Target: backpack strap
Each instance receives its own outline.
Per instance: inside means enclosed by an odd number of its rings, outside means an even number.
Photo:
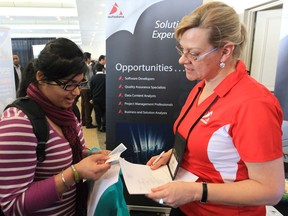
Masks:
[[[35,101],[28,97],[22,97],[17,99],[13,102],[11,104],[7,105],[5,109],[9,107],[16,107],[22,110],[28,117],[33,127],[33,131],[38,141],[36,149],[36,153],[37,159],[39,162],[43,162],[45,160],[46,156],[45,147],[46,149],[46,142],[48,141],[49,137],[49,130],[47,121],[45,117],[45,113],[44,112]]]
[[[72,108],[73,112],[80,123],[81,120],[80,111],[76,103],[73,103]]]

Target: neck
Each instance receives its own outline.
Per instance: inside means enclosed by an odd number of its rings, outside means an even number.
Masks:
[[[219,69],[214,77],[210,79],[205,79],[205,87],[208,90],[213,91],[228,75],[236,70],[237,60],[233,61],[228,61],[227,60],[226,65],[223,69],[221,68]]]
[[[226,64],[225,68],[222,69],[220,68],[214,77],[210,79],[205,79],[205,85],[202,91],[198,102],[199,104],[208,97],[213,94],[214,90],[228,75],[236,70],[236,67],[237,61],[233,62],[231,62]]]

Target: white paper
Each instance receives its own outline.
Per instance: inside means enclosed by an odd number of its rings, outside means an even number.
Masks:
[[[155,170],[151,170],[150,166],[138,164],[131,163],[120,157],[119,161],[122,172],[127,189],[130,194],[147,194],[151,193],[151,189],[162,185],[172,181],[167,165],[161,167]],[[183,169],[180,167],[176,179],[173,181],[180,181],[195,182],[198,178],[198,177]]]
[[[89,216],[93,216],[100,198],[106,189],[117,182],[119,177],[120,168],[119,164],[113,164],[109,170],[100,178],[92,183],[91,184],[90,191],[88,199],[88,206],[87,215]]]
[[[106,163],[118,161],[120,157],[120,156],[122,153],[123,152],[127,149],[125,145],[123,143],[119,144],[111,153],[110,151],[109,157],[110,157],[106,162]]]
[[[88,199],[88,207],[87,212],[88,216],[93,216],[100,198],[106,189],[110,187],[112,185],[118,182],[119,175],[120,169],[120,165],[115,163],[113,164],[112,164],[110,169],[100,178],[92,183],[91,182],[90,193]],[[121,143],[112,151],[111,151],[109,155],[111,157],[105,163],[118,161],[122,152],[123,152],[127,149],[125,145]]]
[[[283,216],[275,207],[271,206],[266,206],[266,216]]]

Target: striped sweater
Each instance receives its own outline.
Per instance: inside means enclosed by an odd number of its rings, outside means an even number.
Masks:
[[[2,210],[7,215],[35,215],[39,216],[44,215],[63,216],[65,215],[70,216],[75,214],[75,204],[76,190],[75,185],[60,197],[57,192],[54,176],[71,165],[72,161],[72,152],[68,141],[49,126],[49,139],[46,145],[46,159],[42,162],[38,162],[36,156],[36,151],[37,141],[31,123],[26,115],[19,109],[12,107],[4,111],[0,120],[0,202]],[[78,135],[83,148],[85,143],[80,123],[77,126]]]

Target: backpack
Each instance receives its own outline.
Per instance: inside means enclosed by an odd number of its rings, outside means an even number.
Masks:
[[[10,104],[6,106],[5,110],[10,107],[15,107],[23,111],[27,116],[31,122],[33,129],[33,131],[36,137],[38,142],[37,143],[36,151],[37,161],[42,162],[45,160],[46,156],[45,147],[46,149],[46,142],[48,141],[49,137],[49,129],[47,121],[45,117],[45,113],[44,112],[36,102],[32,99],[28,97],[20,97],[14,101]],[[79,121],[80,121],[79,109],[78,109],[77,105],[73,103],[73,111]]]

